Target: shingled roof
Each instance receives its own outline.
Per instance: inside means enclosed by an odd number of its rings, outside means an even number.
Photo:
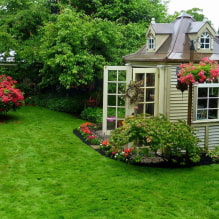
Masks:
[[[190,45],[191,47],[191,39],[189,38],[189,34],[195,34],[209,21],[196,22],[188,13],[184,13],[179,16],[171,23],[158,23],[152,22],[150,26],[156,35],[169,35],[163,44],[159,48],[156,52],[148,51],[146,43],[140,50],[134,53],[124,56],[123,59],[126,63],[131,62],[148,62],[152,61],[163,62],[188,62],[191,57]],[[201,53],[197,51],[194,51],[194,61],[200,61],[202,58],[207,56],[215,60],[219,60],[219,40],[215,33],[212,53]],[[215,31],[208,22],[210,28]]]

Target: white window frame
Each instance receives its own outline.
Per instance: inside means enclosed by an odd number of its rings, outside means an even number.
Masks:
[[[118,88],[119,84],[126,84],[127,87],[130,82],[132,77],[132,67],[130,66],[104,66],[104,70],[103,91],[103,118],[102,131],[104,135],[109,135],[111,131],[108,127],[107,125],[108,123],[108,119],[112,119],[108,117],[108,112],[109,108],[113,108],[114,109],[116,113],[115,116],[115,121],[112,123],[115,123],[114,128],[114,129],[118,127],[118,121],[126,119],[124,118],[128,116],[129,116],[128,107],[128,101],[125,101],[125,106],[119,106],[118,101],[119,96],[124,96],[125,94],[126,93],[123,94],[118,92]],[[124,81],[120,81],[118,77],[118,73],[119,71],[123,71],[126,72],[126,80]],[[116,104],[112,106],[108,105],[108,100],[109,96],[115,96],[116,98]],[[113,81],[110,81],[109,76],[110,71],[114,71],[117,72],[117,79]],[[116,92],[114,93],[109,93],[108,91],[108,87],[110,83],[116,85]],[[125,110],[125,117],[123,118],[119,118],[118,115],[118,111],[120,108]]]
[[[153,35],[149,35],[148,40],[148,50],[155,50],[155,37]]]
[[[212,48],[211,44],[212,42],[211,37],[209,33],[209,32],[206,31],[202,33],[199,39],[199,47],[200,49],[209,50]]]
[[[195,98],[196,98],[194,102],[195,102],[194,119],[193,123],[194,122],[214,122],[219,121],[219,83],[202,83],[195,85]],[[207,108],[203,108],[203,112],[206,112],[207,114],[205,119],[202,119],[199,117],[203,115],[198,115],[199,112],[197,111],[201,111],[201,108],[198,107],[198,100],[202,99],[198,97],[198,89],[201,88],[207,88],[207,97],[203,99],[207,99]],[[215,97],[210,97],[209,93],[209,89],[211,88],[218,88],[218,96],[214,98]],[[210,119],[208,118],[209,110],[217,110],[217,118],[215,119]],[[217,99],[217,107],[215,108],[210,108],[209,105],[209,100],[212,99]]]
[[[155,83],[154,86],[149,86],[147,87],[145,86],[141,88],[144,89],[144,100],[145,101],[136,103],[137,104],[143,104],[143,110],[145,113],[145,108],[147,104],[153,104],[154,106],[154,116],[157,116],[158,114],[158,103],[159,97],[158,99],[159,89],[159,85],[158,87],[159,81],[158,83],[159,79],[158,69],[156,68],[133,68],[133,81],[137,81],[137,79],[136,79],[138,74],[143,74],[145,75],[150,74],[154,74],[155,76],[154,81],[155,79]],[[148,89],[154,89],[154,100],[152,101],[147,101],[145,97],[145,90]],[[144,81],[144,85],[145,84],[147,83]],[[143,79],[146,80],[146,77]]]

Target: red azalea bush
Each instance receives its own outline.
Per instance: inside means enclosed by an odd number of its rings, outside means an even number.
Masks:
[[[0,75],[0,112],[7,112],[12,109],[12,110],[16,110],[19,106],[23,105],[24,101],[24,97],[20,89],[15,88],[15,84],[18,82],[14,80],[13,81],[12,77],[4,75]]]
[[[215,81],[219,76],[219,69],[218,62],[214,60],[210,60],[208,57],[204,57],[199,63],[200,64],[187,63],[189,64],[182,64],[178,67],[180,68],[178,75],[178,80],[183,84],[187,84],[187,85],[195,83],[201,83],[211,81]]]

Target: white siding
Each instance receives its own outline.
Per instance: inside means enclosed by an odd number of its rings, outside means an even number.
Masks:
[[[196,133],[197,137],[202,141],[199,144],[200,147],[204,147],[209,149],[213,149],[215,146],[219,146],[219,124],[217,123],[201,123],[192,124],[192,126],[196,129]]]
[[[208,140],[209,138],[208,146],[209,148],[213,148],[215,146],[219,146],[219,126],[213,125],[215,126],[209,126],[208,133]]]
[[[201,147],[204,148],[205,146],[205,141],[206,131],[206,127],[204,126],[200,126],[202,127],[197,127],[196,130],[196,136],[197,136],[199,140],[200,140],[202,141],[198,143],[200,144],[198,144],[200,148]]]
[[[170,121],[176,121],[180,119],[181,120],[187,120],[188,101],[188,91],[184,91],[183,94],[179,89],[178,91],[176,87],[177,83],[176,66],[175,68],[174,66],[170,68],[170,76],[169,81],[170,85],[169,92],[168,97],[169,95],[168,106],[169,110],[168,115]]]

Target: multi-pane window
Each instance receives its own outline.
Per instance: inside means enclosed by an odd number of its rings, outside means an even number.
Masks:
[[[199,40],[201,50],[202,49],[210,49],[210,46],[211,40],[210,36],[208,32],[204,32],[204,34],[203,32]]]
[[[155,49],[155,40],[153,36],[151,34],[148,39],[148,49]]]
[[[118,122],[120,120],[124,120],[125,116],[125,100],[126,80],[126,71],[122,70],[112,70],[108,72],[108,79],[107,100],[107,129],[114,129],[119,125]]]
[[[219,84],[217,83],[213,84],[209,83],[210,84],[201,84],[197,85],[197,89],[196,114],[196,120],[208,120],[219,119]]]
[[[131,78],[131,67],[129,66],[106,66],[104,69],[104,87],[103,108],[103,131],[105,134],[109,134],[111,129],[112,130],[120,126],[121,126],[122,122],[126,116],[126,104],[127,106],[126,99],[126,91],[127,87],[130,82]]]
[[[156,97],[157,93],[157,76],[156,69],[145,69],[145,71],[144,71],[141,69],[134,69],[135,79],[137,81],[142,81],[142,85],[140,89],[142,89],[142,91],[141,93],[143,94],[136,104],[137,109],[137,113],[144,113],[152,115],[156,115],[156,111],[157,99]]]

